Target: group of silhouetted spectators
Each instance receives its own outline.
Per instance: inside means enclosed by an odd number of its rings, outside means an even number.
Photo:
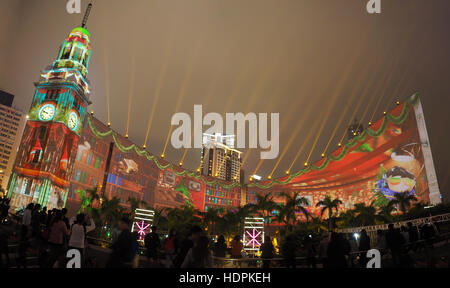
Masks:
[[[42,268],[60,267],[64,267],[66,260],[66,252],[71,249],[75,249],[80,252],[82,263],[86,244],[86,234],[95,228],[95,222],[87,215],[83,214],[79,214],[71,219],[67,218],[67,209],[54,209],[47,211],[47,207],[42,207],[38,204],[30,203],[23,212],[22,219],[16,232],[18,241],[17,248],[16,266],[20,268],[25,268],[29,266],[28,256],[30,256],[30,251],[37,252],[37,265]],[[6,239],[6,248],[8,244],[8,239]],[[10,234],[7,238],[11,238]]]

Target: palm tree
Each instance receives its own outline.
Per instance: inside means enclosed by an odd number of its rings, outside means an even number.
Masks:
[[[208,230],[210,230],[213,236],[214,234],[215,236],[216,224],[219,219],[221,214],[223,214],[223,210],[222,208],[218,208],[210,207],[206,212],[202,212],[201,214],[202,216],[202,220],[204,227],[208,227]],[[211,223],[211,228],[210,226]]]
[[[355,219],[355,210],[350,209],[346,211],[340,213],[339,217],[342,222],[342,224],[345,228],[357,226]]]
[[[332,200],[330,196],[328,194],[323,200],[319,201],[316,205],[316,207],[322,206],[321,212],[321,216],[320,217],[322,218],[324,212],[328,210],[329,229],[331,230],[333,225],[332,219],[335,219],[331,216],[333,216],[333,209],[336,210],[336,214],[338,212],[339,206],[342,202],[342,201],[336,198],[337,199]]]
[[[129,197],[127,200],[127,201],[130,205],[130,213],[131,217],[133,217],[136,209],[141,207],[141,205],[145,205],[146,203],[145,201],[137,199],[138,198],[133,197]]]
[[[408,192],[405,192],[401,193],[396,193],[393,200],[391,200],[392,205],[397,205],[402,214],[406,214],[406,213],[411,206],[412,202],[417,200],[416,196],[411,194],[411,196]]]
[[[377,217],[378,218],[384,222],[387,223],[387,222],[391,222],[392,218],[392,214],[396,209],[394,205],[392,205],[392,202],[387,203],[389,204],[380,207],[378,212]]]
[[[258,194],[256,196],[257,200],[257,204],[255,205],[255,209],[260,212],[260,216],[264,218],[264,221],[265,225],[268,224],[268,220],[272,218],[271,213],[272,215],[272,211],[276,208],[276,204],[272,199],[271,193],[264,194],[266,195]]]
[[[355,215],[355,219],[363,226],[375,225],[376,213],[376,209],[372,204],[372,203],[366,206],[366,204],[364,203],[357,203],[359,204],[355,204],[355,210],[354,208]]]
[[[328,210],[328,217],[330,220],[333,214],[333,209],[335,209],[337,214],[339,207],[339,205],[342,204],[342,201],[338,199],[331,200],[331,198],[328,194],[323,200],[319,201],[316,205],[316,207],[322,206],[321,213],[321,217],[323,216],[324,212]]]
[[[300,197],[298,192],[294,192],[293,194],[289,193],[282,193],[282,194],[285,198],[286,202],[285,204],[286,210],[285,212],[288,224],[292,219],[292,225],[295,226],[297,221],[295,213],[298,212],[302,212],[305,216],[308,221],[310,215],[309,211],[303,206],[306,205],[306,206],[310,205],[308,200],[304,197]]]

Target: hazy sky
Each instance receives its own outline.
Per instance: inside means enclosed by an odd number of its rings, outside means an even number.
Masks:
[[[450,100],[450,37],[450,0],[382,0],[382,14],[370,15],[365,11],[366,0],[130,0],[93,0],[94,6],[88,24],[93,52],[88,77],[92,85],[91,108],[99,119],[107,123],[107,90],[110,98],[110,116],[113,128],[122,134],[126,132],[130,86],[133,90],[129,134],[134,143],[143,144],[158,85],[161,89],[147,145],[150,152],[158,155],[162,152],[178,99],[183,95],[179,111],[193,114],[193,104],[203,104],[204,112],[280,112],[280,154],[288,144],[290,136],[294,137],[274,176],[281,176],[302,146],[302,151],[292,170],[301,169],[318,135],[310,162],[318,161],[342,114],[349,107],[331,142],[330,153],[336,146],[353,114],[367,123],[376,107],[374,121],[381,117],[383,109],[392,108],[397,99],[403,100],[418,91],[421,95],[434,159],[441,191],[444,195],[450,188],[450,136],[448,132]],[[66,0],[0,0],[0,89],[16,95],[15,106],[28,111],[34,91],[33,83],[39,79],[39,72],[55,60],[59,47],[72,28],[81,25],[82,15],[65,13]],[[185,167],[195,170],[200,161],[200,151],[193,149],[186,154]],[[247,176],[253,172],[259,161],[259,151],[252,151],[244,167]],[[267,176],[276,164],[277,159],[263,161],[257,174]],[[179,163],[184,151],[173,149],[169,144],[166,154],[169,161]],[[90,1],[82,0],[83,11]]]

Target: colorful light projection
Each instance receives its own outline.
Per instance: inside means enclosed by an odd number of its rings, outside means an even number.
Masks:
[[[314,205],[326,197],[337,198],[343,202],[339,210],[353,209],[355,204],[359,203],[372,204],[376,207],[383,207],[398,193],[414,194],[422,202],[436,205],[442,201],[437,181],[422,108],[418,94],[415,94],[404,102],[399,104],[379,120],[373,123],[359,135],[320,160],[297,172],[278,179],[252,183],[248,184],[248,193],[259,194],[271,193],[275,202],[284,203],[284,199],[279,192],[298,192],[301,197],[308,197],[311,205],[306,207],[314,216],[320,216],[321,208]],[[300,221],[303,214],[298,214]]]
[[[255,251],[255,252],[259,251],[260,247],[264,241],[264,219],[255,217],[246,217],[244,223],[244,235],[243,233],[244,250],[249,251]]]
[[[150,232],[154,217],[155,213],[153,210],[139,209],[139,208],[135,210],[135,215],[133,221],[133,226],[132,224],[131,232],[137,231],[137,232],[139,236],[139,241],[143,241],[146,234]]]

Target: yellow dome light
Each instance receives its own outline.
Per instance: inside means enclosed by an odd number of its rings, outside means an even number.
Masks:
[[[268,177],[268,180],[271,180],[272,178],[272,176],[270,174]]]
[[[287,176],[288,174],[289,176],[290,172],[288,169],[285,173],[286,173]]]
[[[398,101],[397,100],[396,105],[400,105],[400,102]]]
[[[109,121],[107,124],[108,127],[111,127],[111,123]]]
[[[338,147],[341,147],[343,145],[340,143],[339,142]]]
[[[144,149],[148,148],[147,147],[144,143],[143,148]]]
[[[128,133],[127,135],[126,133],[125,138],[128,139],[129,137]]]
[[[166,156],[163,154],[161,154],[161,158],[164,158]]]
[[[181,161],[179,164],[180,168],[183,164]]]
[[[307,167],[308,165],[307,161],[306,163],[305,161],[304,166]]]
[[[368,124],[370,127],[372,124],[372,122],[369,121]]]
[[[325,156],[324,152],[323,154],[322,152],[321,157],[324,158]]]
[[[385,111],[382,113],[385,115],[388,113]]]

